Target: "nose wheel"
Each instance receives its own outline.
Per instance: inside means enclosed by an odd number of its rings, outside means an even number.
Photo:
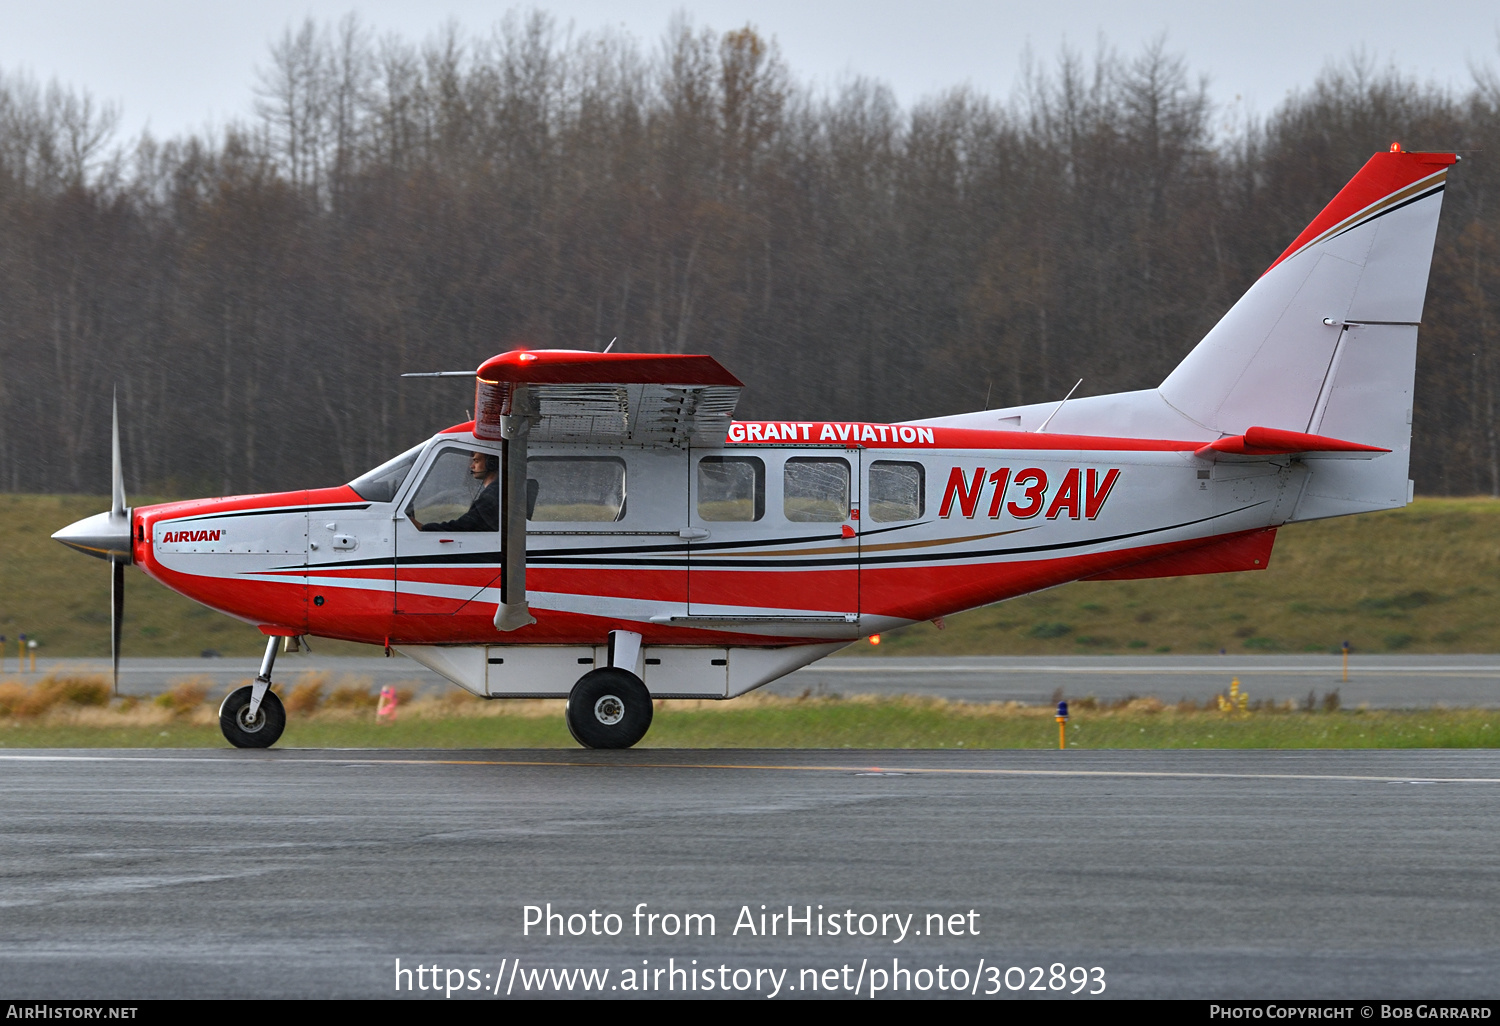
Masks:
[[[588,748],[629,748],[641,740],[649,729],[653,715],[653,704],[647,688],[635,674],[617,667],[601,667],[593,670],[581,677],[572,689],[567,703],[566,721],[570,732],[577,742]]]
[[[278,696],[273,692],[267,691],[253,714],[251,712],[252,686],[246,685],[227,695],[219,711],[219,724],[224,737],[233,745],[240,748],[265,748],[275,743],[284,731],[286,720],[285,710]]]
[[[221,706],[219,716],[221,732],[230,743],[239,748],[263,748],[271,746],[281,736],[286,724],[285,710],[278,696],[270,690],[277,651],[282,640],[282,636],[268,636],[260,671],[253,684],[240,688],[228,695]]]

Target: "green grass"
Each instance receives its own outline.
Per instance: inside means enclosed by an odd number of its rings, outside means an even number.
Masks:
[[[1489,499],[1421,499],[1405,510],[1283,527],[1267,571],[1130,582],[1082,582],[946,618],[946,631],[925,623],[886,635],[878,648],[861,644],[850,651],[856,655],[1198,653],[1234,652],[1261,653],[1331,652],[1348,639],[1357,653],[1500,652],[1500,501]],[[51,542],[51,531],[108,506],[104,497],[0,495],[0,632],[13,639],[22,631],[40,639],[42,655],[99,656],[109,652],[107,565]],[[264,641],[254,629],[196,605],[130,570],[126,586],[125,652],[136,656],[196,656],[208,648],[226,655],[258,655]],[[322,641],[319,654],[374,654],[371,647]]]
[[[925,698],[785,698],[761,695],[726,703],[691,701],[658,703],[654,724],[640,748],[927,749],[1054,749],[1058,728],[1049,709],[1012,704],[970,704]],[[1186,703],[1168,707],[1153,699],[1137,699],[1109,708],[1086,698],[1076,703],[1067,735],[1070,749],[1293,749],[1493,748],[1500,744],[1500,710],[1300,711],[1279,707],[1227,713]],[[573,749],[559,701],[484,702],[456,694],[439,700],[423,699],[404,707],[393,724],[379,724],[370,708],[301,709],[294,712],[278,748]],[[35,716],[0,715],[0,748],[227,748],[217,728],[214,702],[185,705],[115,701],[106,705],[76,705],[62,700]],[[293,689],[287,705],[297,705],[299,689]]]

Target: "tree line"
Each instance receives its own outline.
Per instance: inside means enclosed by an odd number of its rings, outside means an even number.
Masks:
[[[1089,394],[1155,386],[1372,153],[1399,139],[1407,149],[1459,149],[1467,157],[1450,175],[1418,359],[1413,475],[1421,493],[1500,494],[1494,345],[1500,305],[1500,78],[1482,67],[1460,95],[1354,59],[1334,64],[1263,119],[1216,108],[1186,60],[1157,42],[1132,55],[1067,53],[1032,67],[1007,101],[956,88],[903,108],[881,82],[857,77],[826,93],[802,85],[764,36],[749,28],[719,34],[678,19],[650,49],[619,33],[571,34],[540,13],[514,13],[483,38],[451,30],[422,44],[375,36],[356,19],[293,27],[271,48],[258,79],[254,112],[224,129],[176,138],[115,140],[116,112],[83,93],[0,72],[0,488],[12,491],[105,492],[111,391],[119,396],[128,483],[133,492],[196,494],[270,490],[344,481],[440,428],[466,418],[473,393],[454,381],[401,379],[401,372],[464,369],[515,346],[712,353],[749,385],[741,416],[895,420],[1059,398],[1079,376]]]

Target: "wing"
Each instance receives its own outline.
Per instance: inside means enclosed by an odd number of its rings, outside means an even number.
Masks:
[[[605,353],[551,350],[518,350],[494,356],[477,370],[475,437],[492,440],[501,439],[501,417],[523,415],[532,420],[529,439],[542,442],[591,442],[677,447],[689,444],[716,445],[724,441],[743,384],[711,357],[699,355]]]

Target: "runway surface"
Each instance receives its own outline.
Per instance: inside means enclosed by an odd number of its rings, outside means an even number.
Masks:
[[[396,967],[457,969],[464,996],[523,995],[535,969],[607,969],[606,989],[647,968],[705,970],[732,988],[758,970],[782,971],[780,996],[867,992],[880,971],[921,970],[934,997],[937,966],[1003,998],[1045,995],[1005,990],[1003,969],[1039,966],[1103,970],[1107,997],[1494,997],[1500,994],[1500,752],[1326,752],[292,752],[1,752],[0,976],[10,997],[383,996],[395,993]],[[911,913],[908,937],[883,936],[756,936],[732,930],[743,906],[758,920],[761,905],[870,924]],[[559,914],[619,913],[620,936],[523,936],[524,906],[550,904]],[[644,901],[646,913],[713,914],[713,936],[633,936],[632,911]],[[936,913],[963,935],[929,931]]]
[[[891,657],[826,659],[766,687],[771,694],[922,694],[975,702],[1009,701],[1047,703],[1059,689],[1065,697],[1122,698],[1131,695],[1154,695],[1172,703],[1184,697],[1200,702],[1226,689],[1235,677],[1252,698],[1303,701],[1310,690],[1320,697],[1337,688],[1344,707],[1396,708],[1433,706],[1500,707],[1500,655],[1353,656],[1348,681],[1343,681],[1340,656],[1234,656],[1020,657]],[[276,679],[294,684],[306,674],[323,673],[334,687],[346,677],[375,686],[402,683],[433,691],[453,686],[410,659],[286,655],[277,661]],[[126,659],[121,662],[121,691],[127,694],[153,695],[190,676],[207,677],[219,688],[250,680],[258,671],[259,659]],[[51,671],[110,674],[108,659],[40,660],[37,675]]]

